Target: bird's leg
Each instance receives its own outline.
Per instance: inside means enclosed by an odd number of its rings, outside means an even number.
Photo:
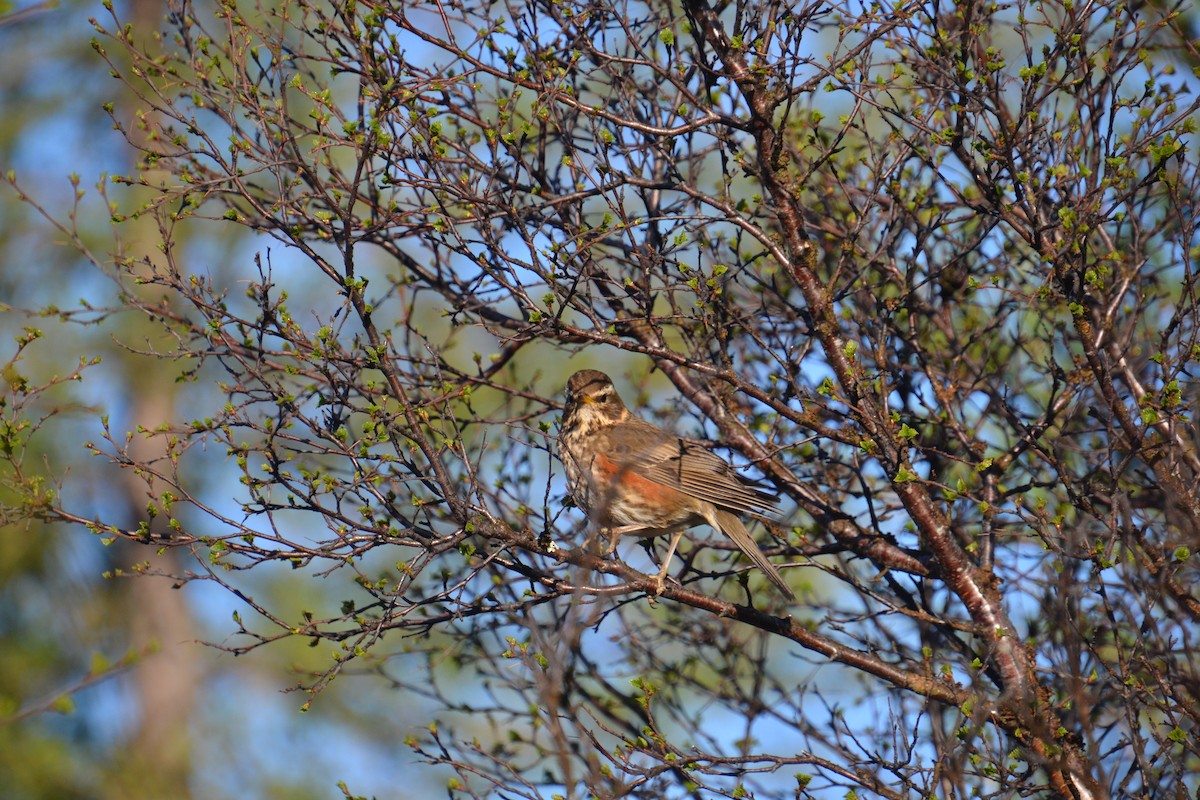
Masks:
[[[618,541],[620,537],[620,529],[610,529],[605,530],[608,535],[608,544],[604,551],[603,556],[607,558],[615,553]]]
[[[656,588],[653,594],[657,596],[663,592],[665,588],[666,577],[673,557],[684,532],[685,528],[681,527],[674,531],[666,554],[656,578]],[[609,537],[609,545],[604,554],[605,558],[615,551],[619,537],[628,534],[642,534],[654,530],[643,525],[632,524],[611,528],[605,528],[601,531]]]
[[[618,540],[623,535],[645,531],[647,527],[640,525],[626,525],[602,530],[609,538],[608,546],[603,554],[605,558],[615,552]]]
[[[657,583],[655,594],[660,595],[665,589],[665,579],[670,567],[671,561],[676,550],[678,544],[683,535],[684,529],[680,527],[673,535],[666,555],[663,561],[656,579]]]

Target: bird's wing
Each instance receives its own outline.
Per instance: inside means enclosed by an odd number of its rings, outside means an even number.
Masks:
[[[773,494],[755,486],[741,476],[723,459],[702,447],[691,444],[641,420],[642,425],[628,426],[611,442],[614,459],[642,477],[673,488],[726,509],[752,513],[761,513],[774,509],[779,499]]]

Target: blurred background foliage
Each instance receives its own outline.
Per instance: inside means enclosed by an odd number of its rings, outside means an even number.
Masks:
[[[420,697],[397,702],[385,682],[348,680],[331,687],[305,716],[299,710],[307,697],[283,691],[328,664],[329,650],[294,638],[236,659],[204,644],[227,636],[231,614],[247,609],[218,587],[195,583],[180,592],[167,577],[131,577],[131,569],[153,552],[119,540],[109,544],[79,528],[23,522],[0,528],[0,796],[7,800],[134,800],[140,798],[326,798],[341,795],[339,779],[372,794],[403,784],[416,797],[436,790],[437,770],[412,771],[404,736],[427,723]],[[99,518],[139,520],[145,500],[92,457],[82,443],[99,440],[103,413],[114,431],[134,430],[139,422],[187,416],[189,401],[169,360],[150,370],[137,350],[171,346],[137,314],[106,314],[118,299],[117,288],[63,242],[65,238],[11,191],[0,192],[0,333],[0,359],[9,360],[27,325],[41,330],[20,366],[20,379],[39,384],[75,371],[81,359],[102,358],[105,370],[93,370],[43,396],[42,402],[63,412],[35,438],[26,460],[31,475],[70,470],[73,501]],[[136,157],[101,106],[114,102],[118,117],[131,118],[132,101],[93,50],[90,17],[104,12],[99,3],[65,0],[50,3],[0,5],[0,164],[38,192],[37,201],[56,214],[71,208],[75,191],[86,194],[74,215],[86,247],[102,255],[113,248],[111,213],[95,186],[127,203],[137,198],[108,184],[104,176],[132,172]],[[265,569],[250,577],[247,590],[285,615],[299,619],[305,609],[341,602],[324,594],[329,585],[283,569]],[[249,232],[225,225],[219,236],[199,237],[194,227],[182,234],[188,256],[219,280],[223,264],[253,251]],[[166,11],[153,0],[119,3],[121,15],[153,30]],[[121,237],[130,249],[153,248],[157,231],[124,226]],[[70,309],[76,320],[90,315],[97,325],[66,324],[52,313],[30,317],[14,309]],[[150,557],[151,571],[176,572],[183,556],[170,550]],[[224,452],[212,452],[214,471],[193,480],[220,484]]]

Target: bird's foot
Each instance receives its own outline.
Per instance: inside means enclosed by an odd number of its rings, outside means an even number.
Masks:
[[[667,588],[668,582],[675,587],[682,587],[680,581],[668,574],[669,562],[663,566],[655,577],[654,581],[655,585],[652,594],[652,599],[662,595]]]
[[[618,541],[621,535],[621,529],[604,528],[601,532],[608,539],[607,544],[603,551],[602,556],[606,558],[613,555],[616,552]]]

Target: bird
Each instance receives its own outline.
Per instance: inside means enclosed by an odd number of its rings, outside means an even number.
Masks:
[[[646,537],[673,535],[657,578],[657,593],[662,593],[669,565],[685,529],[705,523],[727,536],[767,577],[783,596],[794,601],[794,593],[752,538],[737,513],[762,514],[777,507],[778,497],[743,478],[722,458],[631,413],[625,405],[607,374],[591,369],[576,372],[567,381],[565,410],[560,425],[558,447],[572,500],[611,537],[607,554],[614,550],[618,537],[628,534]]]

